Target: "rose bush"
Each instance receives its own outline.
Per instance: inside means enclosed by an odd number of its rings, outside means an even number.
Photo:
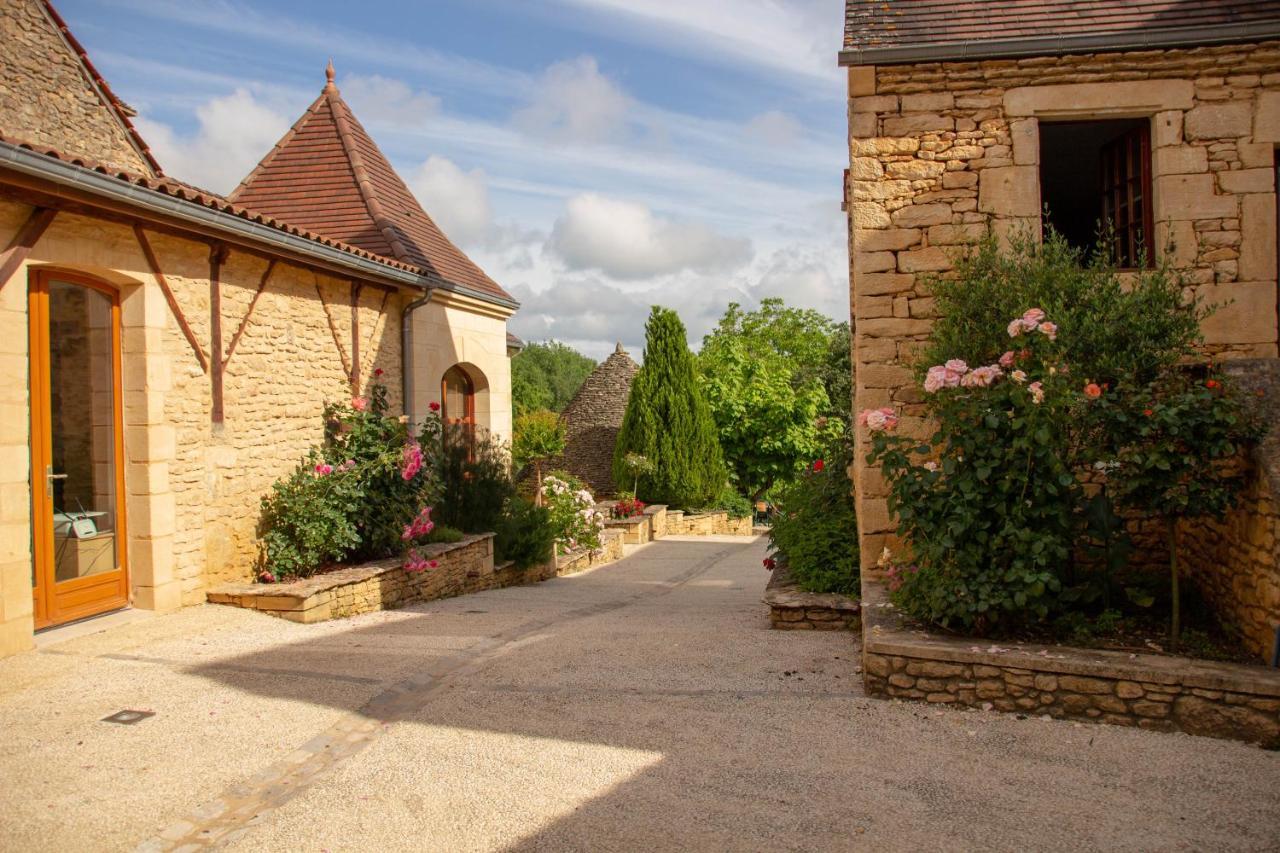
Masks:
[[[579,480],[562,472],[556,472],[544,478],[542,492],[544,503],[550,514],[550,521],[557,543],[563,551],[598,550],[601,546],[601,537],[605,524],[604,514],[595,509],[595,499]]]

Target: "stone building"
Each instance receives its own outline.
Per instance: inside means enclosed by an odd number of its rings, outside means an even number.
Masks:
[[[331,73],[318,99],[232,195],[225,198],[167,177],[130,121],[131,111],[112,92],[53,8],[42,0],[0,0],[0,435],[0,655],[31,647],[34,630],[126,606],[163,611],[201,602],[210,585],[249,577],[258,556],[258,499],[321,438],[324,402],[365,395],[374,379],[388,386],[392,405],[412,417],[438,401],[452,420],[471,420],[505,438],[510,430],[509,318],[518,305],[440,232],[342,100]]]
[[[910,363],[931,325],[935,307],[924,279],[950,271],[956,252],[991,229],[1001,240],[1022,227],[1039,235],[1046,204],[1053,224],[1074,241],[1088,241],[1098,219],[1111,219],[1119,238],[1115,248],[1122,265],[1136,263],[1136,245],[1172,249],[1172,259],[1206,301],[1223,305],[1202,327],[1209,349],[1220,357],[1274,359],[1277,355],[1277,145],[1280,141],[1280,1],[1261,0],[1133,0],[1083,4],[1059,0],[1015,0],[1003,3],[848,0],[842,66],[847,67],[850,158],[845,190],[849,224],[856,409],[894,406],[902,412],[901,430],[923,436],[927,428]],[[1265,622],[1280,623],[1280,580],[1276,566],[1274,505],[1260,465],[1258,492],[1250,501],[1258,541],[1252,565],[1218,568],[1250,578],[1250,598],[1265,602]],[[864,570],[871,570],[884,545],[896,545],[882,476],[864,463],[864,433],[854,473]]]
[[[639,367],[618,342],[613,353],[590,373],[563,412],[562,417],[566,427],[566,448],[562,458],[549,463],[548,469],[562,468],[583,480],[599,500],[616,495],[619,486],[613,482],[612,468],[614,449],[629,399],[631,386]]]

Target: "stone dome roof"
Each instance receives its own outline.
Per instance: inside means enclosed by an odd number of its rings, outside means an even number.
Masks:
[[[566,424],[566,452],[548,468],[561,467],[585,481],[598,498],[614,496],[616,490],[612,475],[612,464],[615,444],[626,410],[632,382],[640,367],[618,342],[614,352],[587,377],[561,415]]]

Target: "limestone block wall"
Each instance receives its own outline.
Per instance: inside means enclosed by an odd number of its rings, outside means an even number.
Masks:
[[[416,310],[412,316],[414,326],[415,398],[411,412],[419,421],[427,412],[431,402],[441,403],[441,384],[444,374],[454,365],[461,365],[475,383],[477,423],[502,441],[510,441],[512,424],[511,369],[506,346],[506,320],[512,312],[463,296],[436,290],[428,304]]]
[[[0,656],[31,646],[31,518],[27,324],[27,271],[41,265],[73,270],[118,287],[121,300],[126,503],[131,597],[135,607],[164,610],[203,601],[205,588],[215,583],[249,578],[258,553],[257,523],[260,497],[323,436],[322,410],[326,401],[349,399],[351,307],[349,282],[277,262],[224,373],[225,422],[219,428],[211,422],[211,385],[170,309],[130,227],[60,212],[27,260],[0,292]],[[410,295],[365,288],[359,300],[361,390],[365,391],[379,368],[396,411],[401,407],[400,315]],[[148,237],[178,305],[204,352],[211,352],[209,245],[149,232]],[[268,261],[233,250],[222,270],[222,328],[224,353],[256,294]],[[26,205],[0,201],[0,240],[7,244],[31,212]]]
[[[122,122],[112,113],[38,0],[0,0],[0,79],[0,129],[23,140],[52,147],[64,153],[87,157],[125,170],[150,175],[153,170],[132,143]]]
[[[1160,248],[1173,241],[1173,262],[1188,273],[1193,290],[1212,303],[1228,303],[1204,324],[1209,349],[1225,358],[1276,355],[1276,241],[1275,146],[1280,139],[1280,42],[1249,45],[1059,57],[850,68],[849,77],[850,170],[846,192],[849,216],[856,409],[894,406],[902,412],[900,431],[923,438],[929,429],[910,366],[936,315],[926,279],[951,271],[955,254],[990,228],[1003,238],[1017,228],[1039,229],[1039,123],[1043,120],[1147,118],[1151,123],[1155,237]],[[882,477],[864,463],[867,435],[861,434],[854,473],[864,570],[871,570],[884,545],[895,545]]]

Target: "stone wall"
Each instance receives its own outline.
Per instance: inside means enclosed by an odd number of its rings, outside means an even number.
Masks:
[[[927,280],[952,270],[955,255],[990,229],[1003,239],[1018,228],[1039,229],[1039,121],[1146,117],[1151,123],[1155,242],[1160,248],[1173,241],[1173,262],[1189,275],[1194,291],[1211,303],[1228,303],[1204,323],[1209,349],[1226,357],[1276,356],[1276,295],[1274,149],[1280,138],[1280,43],[1266,44],[1064,57],[852,67],[849,71],[850,168],[847,196],[851,245],[851,313],[854,336],[855,408],[894,407],[901,412],[900,432],[924,438],[929,429],[909,365],[929,331],[936,310]],[[871,570],[884,545],[896,546],[882,477],[863,462],[868,438],[862,431],[854,474],[864,569]]]
[[[108,103],[51,20],[39,0],[0,0],[0,96],[0,130],[21,140],[48,147],[144,175],[154,174],[149,163],[142,157],[121,120]]]
[[[250,578],[259,553],[257,526],[261,497],[323,437],[322,411],[326,402],[350,400],[351,314],[349,281],[279,261],[273,269],[227,366],[224,381],[224,424],[213,425],[211,384],[168,305],[130,227],[60,212],[24,264],[0,290],[0,656],[32,646],[30,470],[27,327],[27,283],[29,271],[42,265],[74,270],[118,289],[121,305],[125,467],[130,593],[133,606],[164,611],[204,601],[208,586]],[[417,293],[391,293],[366,286],[359,299],[360,391],[365,394],[379,369],[394,411],[401,410],[401,311]],[[212,352],[208,244],[147,231],[155,256],[202,351]],[[268,261],[233,249],[221,271],[222,344],[225,352],[255,297]],[[506,365],[504,322],[454,329],[444,323],[432,331],[449,336],[449,351],[474,354],[488,348],[487,334]],[[0,242],[7,244],[29,216],[29,206],[0,200]]]
[[[856,600],[848,596],[830,593],[811,593],[799,587],[784,564],[774,569],[764,595],[764,603],[769,606],[771,628],[781,630],[858,630],[860,626],[860,605]]]
[[[1209,519],[1181,523],[1178,533],[1179,557],[1183,567],[1224,624],[1259,658],[1268,661],[1272,652],[1276,629],[1280,624],[1280,505],[1276,504],[1280,481],[1280,433],[1273,428],[1249,460],[1247,485],[1238,505],[1221,521]],[[1280,423],[1280,360],[1268,359],[1231,362],[1226,368],[1246,395],[1260,394],[1261,414],[1266,424]]]
[[[543,470],[553,470],[562,468],[582,480],[598,499],[613,497],[618,489],[613,480],[612,467],[616,442],[629,399],[631,384],[639,368],[619,343],[614,352],[587,377],[561,415],[566,427],[566,447],[562,456],[546,464]]]
[[[1280,671],[1254,666],[1210,663],[1182,658],[1047,646],[1003,646],[989,642],[927,633],[904,624],[886,602],[879,583],[863,581],[863,625],[864,683],[871,696],[964,706],[1245,740],[1280,748]]]

